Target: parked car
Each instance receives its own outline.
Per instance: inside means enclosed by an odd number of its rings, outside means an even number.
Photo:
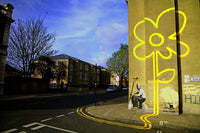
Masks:
[[[128,91],[128,87],[126,86],[127,87],[123,87],[122,90],[124,91]]]
[[[122,91],[122,86],[117,86],[117,91]]]
[[[106,92],[113,92],[117,91],[117,87],[115,86],[109,86],[106,90]]]

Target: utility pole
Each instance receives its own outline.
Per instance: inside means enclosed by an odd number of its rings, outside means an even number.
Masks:
[[[181,71],[182,73],[181,66],[181,56],[180,58],[181,53],[180,42],[179,23],[179,15],[178,10],[179,12],[178,5],[178,0],[174,0],[175,10],[175,16],[176,32],[176,37],[177,51],[176,50],[177,54],[177,61],[178,77],[178,91],[179,95],[178,93],[179,99],[179,113],[180,115],[183,111],[183,107],[182,96],[182,75]]]
[[[96,107],[96,93],[97,81],[97,63],[95,66],[95,82],[94,95],[94,104]]]

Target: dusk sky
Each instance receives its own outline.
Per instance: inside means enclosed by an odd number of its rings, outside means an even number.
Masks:
[[[38,18],[39,16],[44,17],[48,13],[45,20],[44,24],[48,27],[48,33],[56,33],[56,41],[53,48],[59,51],[57,54],[66,54],[78,58],[82,60],[93,64],[97,64],[105,67],[107,59],[112,56],[112,53],[118,50],[120,46],[120,43],[128,43],[128,16],[127,5],[125,0],[0,0],[1,4],[5,3],[9,3],[14,6],[13,15],[13,20],[22,19],[27,19],[31,17]]]

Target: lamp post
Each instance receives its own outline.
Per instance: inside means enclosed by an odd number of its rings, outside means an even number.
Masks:
[[[94,95],[94,104],[96,107],[96,93],[97,81],[97,63],[95,66],[95,82]]]

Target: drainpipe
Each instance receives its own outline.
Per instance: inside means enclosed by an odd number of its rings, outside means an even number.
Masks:
[[[181,59],[180,54],[181,56],[180,41],[179,26],[179,20],[178,5],[178,0],[174,0],[175,12],[175,16],[176,32],[176,37],[177,53],[177,61],[178,77],[178,88],[179,104],[179,114],[183,113],[182,107],[183,109],[182,96],[182,75],[181,71],[182,73],[181,68]]]

